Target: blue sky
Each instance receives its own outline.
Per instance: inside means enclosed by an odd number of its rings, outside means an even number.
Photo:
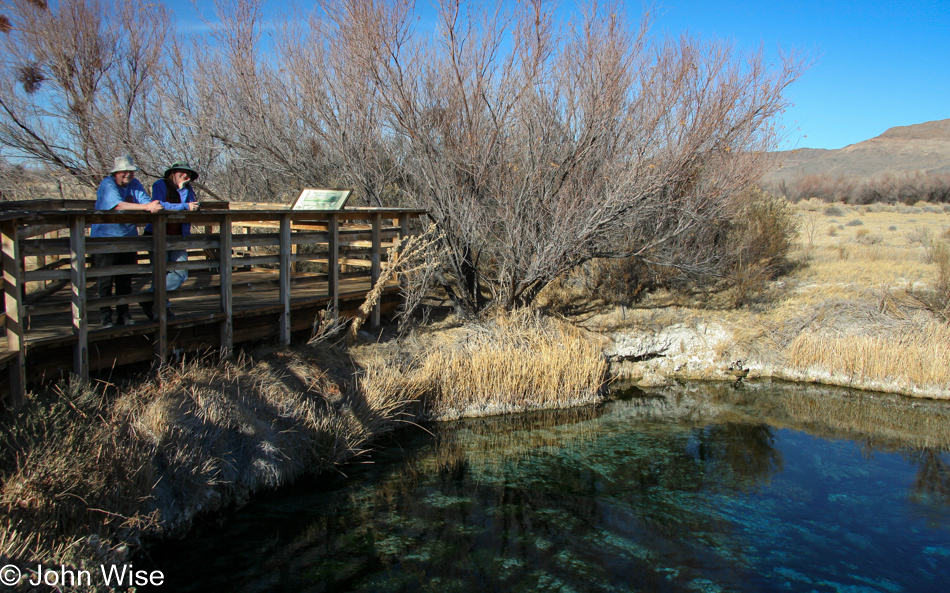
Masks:
[[[891,127],[950,118],[950,0],[820,0],[816,1],[762,0],[666,0],[658,5],[658,28],[673,34],[686,30],[703,36],[734,40],[740,47],[755,48],[762,44],[768,52],[777,48],[802,50],[816,57],[815,63],[788,92],[794,106],[786,113],[785,122],[792,146],[835,149],[879,135]]]
[[[650,5],[657,18],[653,30],[660,34],[689,34],[732,41],[741,49],[755,50],[761,46],[773,56],[779,50],[799,50],[814,58],[813,65],[787,93],[793,104],[782,121],[788,135],[786,148],[840,148],[881,134],[890,127],[950,118],[950,0],[659,0],[654,4],[631,1],[627,6],[631,17],[636,18]],[[169,5],[179,18],[193,13],[189,0],[170,0]],[[266,6],[265,14],[275,14],[283,9],[287,0],[271,0]],[[559,2],[561,11],[571,11],[577,3],[573,0]]]

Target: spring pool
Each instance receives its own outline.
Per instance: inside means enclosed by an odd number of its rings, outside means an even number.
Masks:
[[[154,547],[149,558],[166,576],[165,591],[320,591],[578,591],[726,591],[933,592],[950,590],[950,404],[810,386],[744,383],[738,386],[695,384],[677,386],[650,396],[632,389],[602,406],[441,424],[398,433],[366,461],[262,497],[222,523],[201,525],[190,538]]]

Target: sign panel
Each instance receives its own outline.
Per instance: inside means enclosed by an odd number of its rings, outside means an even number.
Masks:
[[[292,210],[338,211],[342,209],[351,194],[353,190],[349,189],[331,189],[305,188],[292,205]]]

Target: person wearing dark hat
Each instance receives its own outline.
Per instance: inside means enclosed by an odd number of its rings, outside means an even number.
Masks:
[[[142,184],[134,178],[137,169],[131,156],[119,156],[114,159],[114,167],[98,187],[95,209],[100,210],[157,212],[163,208],[160,203],[151,201]],[[115,276],[100,276],[97,281],[97,294],[99,298],[112,297],[114,285],[116,296],[131,294],[132,282],[132,275],[117,275]],[[132,223],[91,224],[90,237],[121,237],[138,236],[137,226]],[[137,256],[135,252],[103,253],[94,255],[94,265],[98,267],[137,264]],[[128,309],[128,305],[116,305],[117,323],[123,325],[135,325]],[[102,328],[114,326],[111,307],[100,307]]]
[[[165,210],[176,211],[196,211],[199,207],[195,192],[190,184],[200,176],[186,161],[176,161],[166,169],[162,179],[157,180],[152,187],[152,201],[160,204]],[[171,270],[166,273],[166,291],[176,290],[184,283],[188,276],[187,270]],[[166,228],[166,236],[190,236],[190,223],[167,223]],[[187,250],[167,250],[167,263],[187,261]],[[154,318],[152,303],[142,303],[142,307],[148,317]],[[175,317],[168,304],[166,305],[169,319]],[[152,234],[152,225],[148,224],[144,234]]]

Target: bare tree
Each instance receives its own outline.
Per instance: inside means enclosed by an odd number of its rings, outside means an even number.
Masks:
[[[220,149],[217,156],[226,179],[237,187],[232,189],[258,199],[287,199],[306,185],[357,187],[359,198],[377,206],[399,200],[398,169],[391,144],[392,137],[385,135],[380,103],[375,96],[375,87],[363,78],[348,58],[354,53],[346,47],[351,40],[335,37],[317,11],[305,16],[298,11],[265,34],[261,0],[219,0],[214,4],[218,22],[211,23],[212,37],[196,47],[203,59],[194,61],[191,91],[200,112],[193,115],[195,122]]]
[[[759,176],[777,135],[771,123],[786,105],[782,92],[803,71],[802,61],[790,58],[769,70],[761,53],[743,56],[724,43],[693,40],[655,41],[648,36],[649,21],[631,26],[618,5],[591,6],[576,25],[557,27],[540,1],[516,5],[512,10],[447,0],[438,4],[438,31],[422,40],[414,33],[414,15],[407,3],[342,0],[324,3],[325,12],[334,23],[334,38],[353,39],[351,59],[372,82],[387,113],[410,189],[439,223],[452,265],[442,281],[460,309],[475,312],[492,303],[508,308],[531,302],[536,293],[560,274],[593,258],[638,256],[672,264],[697,273],[715,269],[718,254],[707,246],[718,221],[728,217],[733,199]]]
[[[148,108],[147,99],[155,84],[154,76],[162,60],[166,42],[168,16],[162,4],[125,2],[106,0],[64,0],[51,6],[41,1],[2,2],[2,11],[8,25],[0,40],[3,46],[0,80],[0,142],[9,150],[9,156],[49,165],[66,171],[90,186],[95,186],[101,173],[117,154],[127,153],[142,157],[143,136],[149,130],[140,123]]]

